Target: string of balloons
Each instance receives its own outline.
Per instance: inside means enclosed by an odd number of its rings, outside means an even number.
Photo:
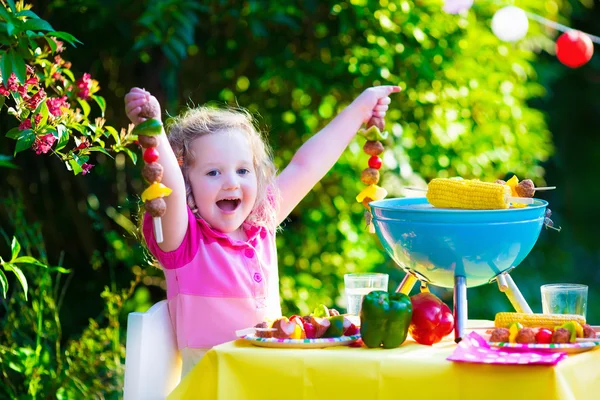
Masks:
[[[525,37],[528,31],[530,19],[563,32],[556,41],[556,56],[561,63],[572,68],[577,68],[583,66],[592,58],[594,50],[593,43],[600,44],[600,37],[594,36],[547,19],[534,13],[528,12],[516,6],[505,6],[497,11],[494,15],[491,22],[491,28],[494,34],[500,39],[507,42],[516,42]],[[474,0],[445,0],[443,10],[450,14],[459,14],[468,10],[472,7]]]

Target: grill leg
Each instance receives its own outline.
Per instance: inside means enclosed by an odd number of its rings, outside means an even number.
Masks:
[[[455,342],[457,343],[461,341],[465,334],[465,330],[467,326],[468,315],[467,298],[467,287],[466,278],[463,276],[455,276],[454,293],[454,306],[453,308],[455,325],[454,329],[455,337]]]
[[[418,280],[415,276],[409,273],[407,273],[402,281],[397,288],[396,291],[407,295],[408,296],[415,284]]]

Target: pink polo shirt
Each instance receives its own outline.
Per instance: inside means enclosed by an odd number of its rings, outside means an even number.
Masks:
[[[276,248],[274,234],[263,227],[243,225],[248,238],[245,242],[230,239],[223,233],[214,230],[202,219],[196,217],[188,207],[187,232],[179,248],[171,252],[163,252],[155,241],[151,216],[146,213],[143,226],[143,233],[150,250],[163,267],[167,285],[167,297],[171,319],[176,332],[179,349],[190,348],[207,348],[236,339],[235,331],[253,326],[267,318],[276,318],[281,316]]]

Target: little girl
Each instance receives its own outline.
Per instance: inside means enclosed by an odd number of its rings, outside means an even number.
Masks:
[[[267,145],[256,129],[249,114],[239,110],[202,107],[190,109],[170,122],[168,140],[164,130],[158,137],[159,162],[164,170],[162,183],[174,191],[166,198],[167,210],[162,219],[164,239],[159,245],[155,240],[150,216],[146,213],[143,223],[143,233],[149,249],[163,267],[166,279],[169,309],[183,363],[182,376],[186,375],[210,347],[235,339],[235,330],[253,326],[267,318],[274,319],[281,316],[275,236],[275,229],[335,163],[363,123],[374,117],[383,119],[390,103],[389,95],[400,90],[398,86],[380,86],[367,89],[322,130],[301,146],[289,164],[278,176]],[[133,88],[125,97],[127,115],[135,125],[149,118],[161,119],[160,107],[156,98],[143,89]]]

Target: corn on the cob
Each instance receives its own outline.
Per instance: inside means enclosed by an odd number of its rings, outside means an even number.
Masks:
[[[586,322],[585,318],[581,315],[569,314],[539,314],[527,313],[505,312],[500,312],[496,314],[494,323],[496,327],[508,328],[511,324],[516,322],[520,323],[525,327],[546,328],[553,329],[567,322],[574,321],[578,322],[580,324],[585,324]]]
[[[434,207],[447,208],[470,209],[477,209],[481,210],[490,209],[505,209],[509,207],[509,198],[511,195],[511,189],[505,185],[474,180],[440,178],[436,178],[429,183],[427,193],[427,199]]]

